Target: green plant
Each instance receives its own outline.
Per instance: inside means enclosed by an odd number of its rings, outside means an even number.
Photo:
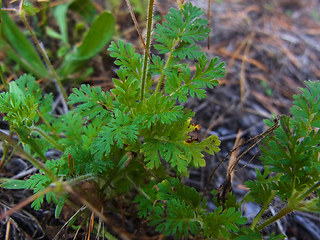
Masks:
[[[266,167],[263,173],[257,172],[257,181],[248,181],[247,185],[250,191],[244,200],[263,204],[262,209],[249,227],[244,227],[248,220],[242,216],[241,205],[232,194],[227,192],[222,199],[216,191],[212,191],[213,200],[217,208],[212,212],[208,210],[207,201],[199,192],[183,183],[183,177],[188,177],[190,167],[205,167],[204,153],[212,155],[219,151],[220,140],[215,136],[211,136],[199,142],[189,135],[199,127],[192,123],[193,112],[180,106],[176,102],[185,102],[191,97],[205,98],[205,88],[218,85],[217,79],[225,74],[224,64],[215,58],[209,61],[197,42],[203,40],[208,36],[207,20],[200,18],[202,11],[190,3],[181,5],[179,10],[171,9],[162,24],[156,25],[154,32],[155,48],[159,55],[147,54],[150,49],[152,18],[149,18],[145,56],[138,54],[131,45],[120,40],[116,43],[112,42],[108,49],[111,56],[116,58],[115,64],[119,66],[113,89],[109,92],[104,92],[98,87],[83,85],[69,96],[69,104],[76,107],[58,118],[50,112],[53,99],[52,94],[44,95],[32,76],[23,74],[17,81],[9,83],[9,91],[0,94],[0,109],[9,123],[11,132],[17,132],[24,149],[16,148],[41,170],[25,181],[19,180],[1,179],[3,188],[30,188],[37,194],[32,205],[35,209],[39,209],[44,200],[56,202],[56,217],[58,217],[69,195],[75,195],[103,220],[102,209],[109,208],[104,203],[123,195],[129,204],[136,203],[139,217],[147,219],[149,224],[161,233],[179,238],[230,239],[261,239],[260,230],[289,213],[296,210],[320,212],[320,200],[316,198],[306,199],[310,194],[318,189],[320,184],[319,149],[319,101],[320,82],[308,82],[309,89],[304,89],[302,95],[296,95],[291,118],[282,115],[265,135],[269,135],[266,141],[262,159]],[[288,203],[277,215],[266,220],[259,225],[262,215],[276,195]],[[100,200],[93,206],[89,199],[82,196],[81,186],[85,181],[90,183],[92,195]],[[47,149],[55,149],[61,152],[61,157],[55,160],[48,160],[45,155]],[[16,146],[15,142],[8,136],[0,132],[5,144]],[[192,73],[186,59],[196,61],[196,71]],[[282,239],[281,235],[271,235],[268,239]],[[152,11],[153,1],[149,1],[149,17]],[[166,54],[166,59],[161,58],[160,54]],[[2,219],[9,213],[4,213]]]
[[[301,89],[302,94],[293,96],[295,97],[294,105],[291,109],[292,117],[284,116],[280,116],[280,127],[274,131],[274,136],[267,140],[267,144],[262,150],[262,160],[265,168],[263,174],[257,171],[257,180],[247,182],[247,187],[251,188],[247,196],[247,200],[251,200],[264,205],[252,223],[251,228],[255,227],[264,212],[276,195],[280,197],[286,204],[284,208],[279,211],[277,215],[268,219],[256,228],[260,230],[289,213],[293,211],[301,211],[320,212],[319,197],[319,193],[317,193],[318,197],[307,198],[310,194],[316,191],[320,186],[320,171],[319,152],[320,134],[319,130],[320,124],[320,100],[319,96],[320,92],[320,84],[318,80],[315,82],[306,82],[308,88]],[[269,126],[273,123],[268,122]]]
[[[2,11],[2,36],[4,41],[2,47],[11,59],[18,63],[26,70],[39,78],[52,79],[65,79],[76,73],[82,73],[83,66],[104,47],[106,43],[110,41],[114,31],[115,21],[113,15],[107,12],[101,12],[98,16],[90,0],[73,0],[66,3],[55,6],[52,10],[52,14],[59,28],[59,32],[55,31],[52,27],[46,26],[45,30],[46,34],[35,33],[30,27],[26,17],[28,15],[32,16],[37,19],[36,15],[40,10],[34,7],[27,1],[21,1],[20,9],[6,9],[9,10],[14,10],[21,18],[27,27],[32,37],[36,42],[37,47],[40,52],[43,51],[42,56],[45,60],[46,64],[43,63],[38,53],[26,36],[22,33],[18,27],[5,11]],[[44,38],[48,36],[60,40],[57,55],[59,66],[56,70],[51,69],[49,71],[45,65],[51,66],[49,59],[44,49],[39,43],[36,35],[40,35]],[[68,29],[67,14],[71,10],[79,14],[86,22],[81,25],[85,29],[85,23],[90,23],[91,26],[84,36],[74,39],[70,42],[70,35],[74,38],[76,38],[77,33]],[[76,47],[72,41],[81,41],[80,45]],[[77,24],[76,29],[80,26],[80,23]],[[48,8],[43,7],[43,11]]]

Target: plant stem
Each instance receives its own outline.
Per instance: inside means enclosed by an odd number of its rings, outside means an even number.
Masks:
[[[7,87],[7,83],[4,77],[2,66],[2,63],[0,66],[0,76],[3,84],[5,88]],[[0,0],[0,23],[2,23],[2,0]],[[2,39],[2,24],[0,24],[0,39]]]
[[[151,200],[150,198],[140,186],[136,186],[138,185],[127,175],[126,176],[127,178],[139,193],[141,194],[147,199],[151,201]]]
[[[37,168],[44,172],[53,182],[57,181],[57,180],[56,176],[46,169],[45,165],[41,162],[35,158],[30,154],[23,150],[15,141],[5,134],[1,132],[0,133],[0,138],[6,141],[7,141],[8,144],[14,147],[17,151],[28,159],[31,163],[33,165]]]
[[[154,0],[149,0],[148,4],[148,8],[147,27],[146,48],[145,50],[142,74],[141,89],[141,95],[140,99],[142,103],[144,99],[145,85],[147,74],[148,61],[150,49],[151,38],[153,14],[153,8]]]
[[[50,124],[45,118],[41,112],[40,113],[39,109],[36,109],[37,115],[39,116],[46,126],[52,130],[52,126]],[[55,132],[54,134],[56,134]]]
[[[46,126],[53,132],[51,133],[57,137],[59,137],[59,136],[56,129],[51,126],[50,124],[39,110],[40,109],[36,109],[38,115]]]
[[[25,200],[16,205],[12,208],[7,211],[3,212],[0,216],[0,221],[1,221],[11,215],[23,208],[25,206],[32,202],[38,198],[46,194],[55,190],[55,188],[56,187],[50,186],[31,196]]]
[[[59,87],[61,92],[63,96],[65,101],[68,102],[68,97],[66,91],[65,91],[58,75],[56,72],[43,48],[41,46],[36,36],[30,26],[25,16],[24,12],[20,12],[20,14],[19,14],[22,20],[26,26],[30,33],[33,39],[43,58],[50,70]],[[72,110],[72,106],[70,105],[69,106]]]
[[[126,166],[127,166],[129,159],[127,154],[124,154],[120,161],[117,164],[110,173],[104,184],[101,189],[101,192],[105,191],[109,186],[114,179],[120,172]],[[126,162],[123,164],[121,163]]]
[[[85,197],[79,194],[72,189],[68,184],[64,184],[63,187],[63,188],[71,194],[78,199],[85,205],[89,208],[90,208],[92,212],[93,212],[100,218],[105,222],[106,222],[107,224],[108,220],[105,216],[101,211],[101,209],[98,209],[94,204],[94,203],[89,202]]]
[[[159,91],[160,91],[160,89],[163,83],[165,76],[164,71],[165,73],[166,68],[170,65],[171,60],[173,56],[173,52],[171,51],[166,63],[164,67],[160,77],[157,85],[155,91],[155,93]]]
[[[293,211],[293,209],[287,205],[282,209],[274,216],[268,219],[263,223],[256,227],[258,228],[255,228],[259,231],[260,231],[269,225],[275,222]]]
[[[82,175],[71,179],[71,180],[68,181],[68,184],[71,186],[78,184],[82,182],[88,181],[93,179],[96,177],[92,174],[85,174],[87,175]]]
[[[299,202],[303,200],[318,188],[320,187],[320,181],[319,181],[311,187],[304,193],[297,198],[297,202]]]
[[[8,148],[5,142],[2,143],[2,148],[3,148],[2,150],[3,154],[2,152],[2,157],[0,163],[0,168],[1,170],[5,162],[5,160],[7,156],[7,152]]]
[[[106,239],[113,240],[117,240],[119,239],[115,237],[109,232],[105,229],[103,230],[103,235]],[[96,229],[100,228],[99,227],[97,223],[96,222],[94,223],[95,229]],[[102,233],[100,233],[100,238],[102,234]]]
[[[275,196],[276,195],[276,191],[274,191],[263,205],[261,209],[258,214],[257,214],[253,220],[251,226],[249,227],[253,230],[255,227],[259,222],[263,214],[269,206],[271,202]]]
[[[64,152],[65,149],[62,147],[52,138],[43,131],[40,129],[36,127],[34,127],[31,129],[37,132],[50,143],[54,146],[59,150],[63,152]]]

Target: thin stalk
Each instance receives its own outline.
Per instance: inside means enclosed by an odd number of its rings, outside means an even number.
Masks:
[[[71,179],[71,180],[68,181],[68,185],[71,186],[76,185],[82,182],[88,181],[93,179],[96,177],[92,174],[85,174],[87,175],[82,175]]]
[[[2,159],[0,164],[0,168],[1,170],[2,166],[11,160],[16,150],[16,147],[15,147],[11,150],[9,155],[7,157],[7,153],[9,149],[9,145],[6,144],[4,140],[3,143],[3,154]],[[10,132],[9,138],[13,137],[12,136],[12,132]]]
[[[57,73],[56,72],[43,48],[41,46],[36,36],[30,26],[23,12],[22,11],[19,15],[29,31],[35,43],[43,58],[50,70],[59,87],[61,92],[63,96],[65,101],[68,102],[68,97],[66,92],[64,89],[60,79]],[[69,106],[72,110],[72,106],[70,105]]]
[[[210,28],[211,8],[211,1],[209,0],[208,1],[207,15],[208,21],[208,26],[206,27]],[[208,51],[210,48],[210,34],[208,34],[207,45]]]
[[[36,132],[37,132],[50,143],[54,146],[59,150],[62,152],[64,152],[65,149],[62,147],[52,138],[43,131],[40,129],[36,127],[33,127],[32,130]]]
[[[98,233],[97,236],[104,236],[106,239],[111,240],[118,240],[118,238],[114,237],[111,233],[106,230],[104,230],[102,231],[104,232],[99,234],[99,231],[98,231],[99,227],[97,223],[94,223],[95,228],[97,229],[97,233]]]
[[[2,152],[2,157],[0,163],[0,168],[1,170],[5,162],[5,160],[7,156],[8,148],[5,142],[3,142],[2,145],[3,151],[2,149],[3,154]]]
[[[149,54],[151,42],[152,23],[153,17],[153,10],[154,0],[149,0],[148,4],[148,8],[147,27],[146,48],[145,50],[142,74],[141,89],[141,95],[140,99],[142,103],[144,99],[145,85],[147,74],[148,60],[150,56]]]
[[[320,187],[320,181],[318,182],[311,187],[304,193],[297,198],[297,202],[299,202],[303,200],[313,192]]]
[[[94,203],[89,202],[86,198],[82,196],[73,190],[69,185],[66,184],[63,186],[66,191],[67,191],[82,202],[84,204],[96,215],[105,222],[107,223],[109,222],[107,218],[105,217],[103,213],[101,213],[100,209],[97,208],[94,204]]]
[[[48,121],[47,121],[43,115],[39,110],[40,109],[36,109],[37,114],[41,119],[46,126],[52,131],[53,135],[56,135],[54,136],[59,137],[58,133],[57,133],[56,129],[53,128]]]
[[[0,221],[1,221],[6,218],[23,208],[25,206],[32,202],[38,198],[46,194],[55,190],[55,187],[51,186],[50,186],[31,196],[22,202],[21,202],[12,208],[7,211],[6,211],[0,215]]]
[[[128,156],[126,152],[121,159],[117,164],[117,165],[110,173],[105,183],[102,187],[100,191],[100,192],[104,192],[109,186],[113,180],[114,180],[115,176],[119,175],[120,171],[122,171],[129,163],[129,162],[133,159],[129,157],[129,158],[130,159],[126,160]],[[123,162],[123,161],[125,161],[124,165]]]
[[[127,178],[139,193],[141,194],[149,200],[151,200],[150,198],[140,186],[136,186],[138,185],[127,175],[126,176]]]
[[[263,223],[256,227],[258,228],[255,228],[259,231],[260,231],[269,225],[275,222],[285,216],[293,211],[293,209],[287,205],[288,206],[286,206],[282,209],[274,216],[268,219]]]
[[[6,141],[7,141],[7,143],[15,148],[17,152],[18,152],[28,159],[32,165],[44,172],[53,182],[57,181],[57,179],[55,175],[51,172],[47,170],[44,164],[35,158],[30,154],[25,151],[19,146],[17,142],[16,142],[11,138],[2,132],[0,132],[0,138]]]
[[[255,227],[259,222],[263,214],[269,206],[271,202],[275,196],[276,195],[276,191],[274,191],[263,205],[261,209],[258,214],[257,214],[253,220],[251,226],[249,227],[253,230]]]
[[[148,10],[147,25],[147,31],[146,44],[146,48],[147,54],[146,54],[147,56],[150,50],[151,40],[152,25],[153,21],[153,10],[154,0],[149,0],[148,6]],[[151,58],[150,59],[151,61]]]
[[[142,44],[143,44],[143,46],[150,60],[151,61],[152,61],[151,58],[149,51],[149,49],[147,49],[146,45],[143,38],[140,28],[135,16],[131,5],[130,0],[125,0],[126,3],[130,13],[131,17],[133,21],[138,34]]]
[[[165,69],[170,65],[171,60],[173,56],[173,52],[171,51],[169,56],[164,67],[160,77],[157,85],[155,91],[155,93],[159,91],[160,91],[160,89],[163,83],[165,76],[164,71],[165,73]]]

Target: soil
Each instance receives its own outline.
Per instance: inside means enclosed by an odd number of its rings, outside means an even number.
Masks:
[[[203,138],[213,134],[218,136],[221,141],[221,151],[213,157],[207,157],[207,167],[191,171],[190,178],[185,180],[187,184],[203,192],[213,170],[235,147],[267,130],[263,120],[270,119],[273,115],[290,114],[289,110],[292,105],[292,96],[299,92],[298,88],[304,86],[304,81],[320,79],[320,4],[318,0],[272,0],[268,1],[250,0],[196,0],[192,2],[203,9],[212,29],[209,40],[203,43],[203,49],[210,58],[217,56],[226,63],[227,74],[220,81],[220,85],[208,91],[206,99],[190,99],[184,106],[194,110],[196,114],[192,121],[202,126],[196,137]],[[63,226],[75,212],[73,207],[65,207],[61,219],[54,219],[54,205],[45,203],[39,211],[34,211],[29,205],[10,216],[10,221],[0,221],[0,239],[5,239],[8,229],[10,229],[9,239],[55,239],[85,239],[87,232],[83,229],[77,231]],[[217,189],[225,181],[229,158],[235,158],[248,150],[241,158],[232,179],[232,190],[240,200],[247,192],[244,182],[255,177],[255,168],[261,169],[262,166],[259,159],[259,146],[255,146],[249,150],[245,144],[224,161],[209,183],[209,189]],[[267,237],[272,232],[287,234],[288,239],[320,239],[320,215],[298,212],[285,217],[279,222],[269,227],[264,233]],[[132,217],[124,220],[121,215],[109,212],[106,227],[109,231],[120,239],[167,239],[148,228],[144,222]],[[81,82],[101,87],[106,90],[112,88],[112,78],[116,76],[112,58],[104,51],[89,63],[95,71]],[[142,47],[124,2],[115,13],[117,21],[117,38],[122,38],[134,45],[138,51],[142,51]],[[37,171],[28,162],[16,155],[0,170],[0,177],[16,177],[22,179]],[[7,190],[0,188],[0,212],[21,202],[33,194],[29,191]],[[156,2],[155,12],[160,17],[177,4],[174,0],[160,0]],[[244,206],[244,215],[250,219],[259,211],[260,206],[249,203]],[[283,204],[280,200],[276,199],[267,214],[274,215]],[[94,1],[97,9],[105,9],[105,1]],[[8,131],[8,125],[2,120],[0,126],[2,131]],[[15,79],[16,75],[13,70],[6,79]],[[118,200],[113,203],[115,208],[124,208],[129,206],[118,206]],[[74,82],[68,86],[70,93],[72,87],[78,84]],[[47,154],[53,158],[56,153],[54,151]],[[0,59],[4,59],[5,53],[0,53]],[[141,27],[145,25],[144,21],[140,20]],[[90,186],[83,186],[83,189],[90,189]],[[54,48],[54,42],[49,45]],[[48,90],[51,86],[45,86]]]

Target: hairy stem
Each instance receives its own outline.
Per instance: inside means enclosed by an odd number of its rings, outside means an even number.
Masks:
[[[169,56],[164,67],[160,77],[157,85],[155,91],[155,93],[159,91],[160,91],[160,89],[163,83],[165,77],[165,73],[164,73],[166,68],[170,65],[171,60],[173,56],[173,52],[171,51]]]
[[[36,109],[37,114],[41,119],[46,126],[53,132],[51,133],[57,137],[59,137],[56,129],[51,126],[51,124],[50,124],[39,110],[40,109]]]
[[[146,47],[144,57],[143,67],[142,74],[141,95],[140,99],[142,103],[144,99],[145,85],[147,74],[148,61],[150,49],[151,37],[152,28],[153,12],[153,8],[154,0],[149,0],[148,7],[147,27],[147,28]]]
[[[260,231],[269,225],[275,222],[285,216],[293,211],[293,209],[287,205],[288,206],[286,206],[282,209],[274,216],[268,219],[263,223],[256,227],[258,228],[255,228],[259,231]]]
[[[313,192],[320,187],[320,181],[319,181],[311,187],[304,193],[297,198],[298,203],[299,202],[303,200]]]
[[[159,91],[160,91],[160,89],[163,84],[163,83],[165,76],[165,71],[168,67],[169,66],[171,65],[171,61],[173,57],[173,53],[174,49],[178,46],[180,42],[180,38],[176,39],[174,39],[172,43],[172,45],[169,56],[163,69],[161,73],[161,75],[159,79],[158,83],[156,87],[155,93]],[[184,30],[183,28],[182,33]]]
[[[276,195],[276,191],[274,191],[263,205],[261,209],[258,214],[257,214],[253,220],[251,225],[250,228],[252,229],[256,228],[255,227],[259,222],[263,214],[269,206],[271,202],[275,196]]]
[[[40,129],[36,127],[33,127],[32,130],[35,130],[33,131],[37,132],[50,143],[54,146],[59,150],[63,152],[64,152],[65,149],[62,147],[52,138],[43,131]]]
[[[71,186],[73,186],[82,182],[87,182],[93,179],[95,179],[95,176],[92,174],[85,174],[87,175],[82,175],[71,179],[71,180],[68,181],[68,185]]]

